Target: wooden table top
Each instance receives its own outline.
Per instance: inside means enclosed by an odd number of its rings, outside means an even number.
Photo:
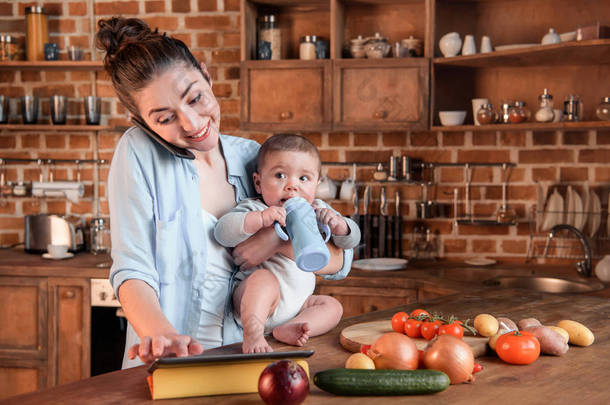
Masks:
[[[349,354],[339,345],[339,334],[342,328],[356,323],[389,318],[398,310],[411,311],[417,307],[471,319],[477,314],[483,312],[518,320],[527,317],[536,317],[545,324],[554,324],[563,319],[574,319],[586,325],[596,334],[593,346],[583,348],[574,346],[562,357],[542,356],[532,365],[520,366],[506,364],[492,354],[477,359],[485,367],[476,377],[475,383],[450,386],[447,390],[432,396],[371,397],[339,397],[323,392],[313,385],[304,404],[326,404],[330,402],[345,404],[376,403],[394,404],[398,403],[419,404],[441,403],[446,404],[538,404],[542,403],[557,404],[606,404],[610,396],[609,382],[610,378],[610,299],[580,295],[556,295],[517,290],[486,289],[478,292],[468,292],[345,319],[333,330],[325,335],[310,339],[304,348],[316,350],[309,360],[312,375],[321,370],[343,366]],[[4,405],[13,404],[129,404],[152,403],[145,381],[147,373],[145,366],[106,374],[29,394],[12,397],[0,403]],[[173,404],[261,404],[258,394],[246,394],[166,400]],[[211,353],[227,353],[239,351],[239,344],[208,351]],[[278,351],[295,349],[271,340],[272,346]]]

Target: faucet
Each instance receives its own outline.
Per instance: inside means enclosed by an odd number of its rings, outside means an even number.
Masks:
[[[552,240],[555,235],[558,231],[565,230],[573,232],[578,238],[581,244],[584,254],[584,260],[576,263],[576,269],[578,273],[586,277],[590,277],[592,272],[592,250],[584,234],[579,230],[573,226],[566,224],[559,224],[554,226],[553,226],[549,232],[546,245],[544,250],[543,257],[546,257]]]

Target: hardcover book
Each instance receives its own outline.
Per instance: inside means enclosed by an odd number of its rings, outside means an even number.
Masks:
[[[248,354],[203,355],[157,359],[150,367],[147,379],[152,399],[160,399],[244,393],[253,393],[258,391],[258,382],[260,374],[267,366],[273,362],[285,359],[292,360],[301,366],[309,376],[309,370],[306,358],[312,355],[315,351],[291,351],[287,352],[258,353]]]

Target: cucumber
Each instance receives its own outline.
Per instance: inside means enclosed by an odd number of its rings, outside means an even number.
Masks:
[[[315,374],[313,381],[316,386],[323,390],[336,395],[353,396],[411,395],[436,393],[445,390],[450,384],[450,379],[445,373],[435,370],[395,370],[377,369],[373,370],[336,368],[322,371]]]

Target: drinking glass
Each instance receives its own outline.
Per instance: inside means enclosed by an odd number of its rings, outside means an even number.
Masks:
[[[36,124],[38,117],[39,105],[39,101],[38,96],[21,96],[21,103],[22,115],[24,124]]]
[[[87,125],[99,125],[101,117],[101,98],[93,96],[85,96],[84,101],[85,117]]]
[[[50,104],[51,116],[53,124],[65,124],[66,122],[67,104],[67,100],[66,96],[60,95],[54,95],[50,97]]]

